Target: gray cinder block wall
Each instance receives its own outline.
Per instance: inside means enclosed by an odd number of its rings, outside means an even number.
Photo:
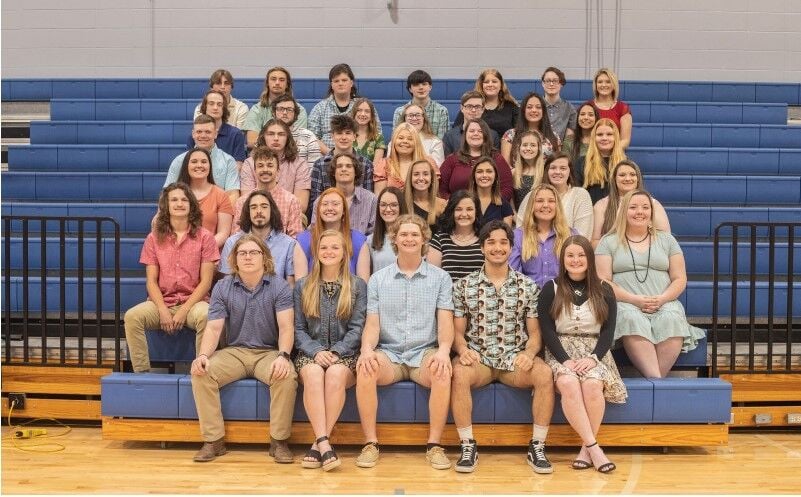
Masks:
[[[482,67],[496,66],[509,78],[535,77],[548,65],[557,64],[572,78],[587,78],[600,66],[614,67],[624,79],[765,81],[801,82],[801,0],[389,0],[396,8],[388,10],[388,0],[192,0],[10,0],[2,2],[2,77],[205,77],[213,68],[226,67],[239,77],[262,77],[267,67],[282,64],[299,77],[325,77],[332,63],[350,62],[359,77],[403,77],[413,68],[426,67],[435,78],[474,77]]]

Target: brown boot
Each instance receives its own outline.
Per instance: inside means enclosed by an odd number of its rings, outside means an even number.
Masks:
[[[212,442],[205,442],[199,451],[195,455],[193,459],[196,462],[208,462],[213,460],[218,456],[224,455],[227,451],[225,445],[224,439],[220,438],[219,440]]]
[[[293,454],[288,445],[287,440],[278,440],[271,437],[271,442],[269,450],[269,455],[274,458],[276,463],[293,463]]]

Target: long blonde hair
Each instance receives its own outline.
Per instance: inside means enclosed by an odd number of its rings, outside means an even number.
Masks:
[[[545,158],[542,152],[542,143],[544,139],[541,133],[535,130],[527,130],[520,132],[516,132],[512,142],[511,154],[513,183],[514,188],[518,189],[522,187],[523,170],[525,166],[524,162],[519,152],[523,138],[530,136],[536,137],[537,142],[537,156],[535,157],[533,166],[535,172],[533,186],[535,186],[542,182],[543,176]]]
[[[596,143],[596,134],[599,127],[606,126],[612,129],[614,137],[614,143],[608,163],[614,165],[627,158],[622,148],[619,131],[615,123],[611,120],[607,118],[602,118],[597,121],[592,130],[587,154],[585,159],[584,178],[583,186],[585,189],[593,185],[599,185],[603,188],[610,177],[609,172],[603,161],[603,157]]]
[[[426,221],[430,225],[434,225],[437,220],[438,179],[435,167],[427,160],[417,160],[410,167],[406,178],[403,192],[404,196],[404,201],[406,205],[406,212],[414,213],[414,191],[412,183],[412,175],[414,167],[419,164],[426,164],[429,169],[431,177],[431,182],[428,188],[427,194],[429,206],[428,216]]]
[[[413,162],[424,160],[428,158],[425,152],[419,133],[414,127],[409,124],[404,122],[397,125],[393,131],[392,136],[390,149],[388,154],[387,161],[388,168],[391,170],[395,177],[401,178],[400,167],[400,161],[394,144],[398,134],[402,131],[406,131],[411,133],[414,141],[414,150],[412,158]]]
[[[537,227],[537,223],[534,213],[535,198],[538,193],[543,190],[547,190],[554,194],[556,211],[551,226],[556,235],[553,252],[556,254],[560,253],[563,244],[571,234],[563,210],[558,192],[552,185],[541,183],[531,190],[529,199],[524,216],[522,231],[523,235],[522,244],[522,260],[528,260],[538,256],[539,243]]]
[[[341,286],[336,309],[336,316],[340,319],[345,319],[351,316],[353,305],[353,299],[351,294],[352,282],[352,276],[350,272],[349,259],[346,238],[341,232],[334,230],[324,230],[315,244],[319,247],[321,239],[328,237],[337,237],[342,244],[343,250],[343,257],[339,264],[337,280]],[[320,294],[323,290],[319,287],[322,280],[322,266],[318,254],[314,254],[312,270],[306,278],[302,292],[301,306],[304,314],[309,317],[320,318]]]
[[[626,236],[626,232],[628,224],[627,212],[633,196],[642,195],[647,197],[651,210],[651,214],[648,227],[648,233],[652,236],[656,234],[656,230],[653,225],[654,214],[653,201],[653,197],[646,191],[642,189],[635,189],[623,196],[620,202],[620,206],[617,213],[614,224],[609,234],[615,234],[618,239],[618,243],[622,246],[626,246],[627,241]]]

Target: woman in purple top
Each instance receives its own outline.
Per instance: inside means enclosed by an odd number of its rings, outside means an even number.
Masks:
[[[350,262],[350,273],[356,274],[357,263],[360,257],[369,259],[369,252],[362,253],[361,248],[366,239],[364,234],[356,230],[350,229],[350,224],[347,200],[344,195],[339,189],[332,187],[322,193],[315,209],[315,222],[306,230],[298,234],[293,256],[294,272],[297,280],[307,275],[313,266],[313,254],[317,253],[319,239],[323,231],[330,229],[340,231],[345,239],[347,255]]]
[[[555,278],[559,271],[559,263],[558,256],[566,239],[578,232],[567,225],[557,190],[553,186],[546,184],[540,184],[532,190],[529,203],[524,214],[522,227],[515,230],[515,236],[509,262],[511,268],[528,276],[533,280],[540,289],[545,283]]]

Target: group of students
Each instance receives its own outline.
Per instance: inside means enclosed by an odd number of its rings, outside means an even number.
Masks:
[[[284,68],[268,71],[263,95],[250,111],[230,94],[234,79],[224,70],[215,72],[192,129],[192,149],[173,160],[140,260],[146,267],[148,299],[125,314],[125,331],[134,372],[150,371],[145,330],[159,328],[171,334],[186,325],[198,332],[192,382],[204,443],[194,460],[207,462],[226,452],[218,389],[239,378],[255,377],[271,387],[271,454],[280,463],[294,460],[288,444],[298,376],[304,387],[304,405],[317,438],[302,461],[304,467],[331,470],[341,462],[327,439],[344,405],[345,390],[355,385],[365,445],[355,463],[363,468],[376,465],[379,452],[376,432],[377,386],[410,379],[430,389],[430,427],[426,458],[435,469],[452,467],[440,442],[450,408],[462,443],[456,471],[471,472],[477,464],[477,446],[472,434],[470,390],[494,381],[534,390],[532,405],[534,423],[526,460],[538,474],[553,471],[543,449],[557,389],[567,418],[584,443],[571,467],[609,472],[615,468],[594,440],[607,402],[625,402],[626,391],[608,350],[620,341],[637,369],[647,378],[665,377],[681,351],[694,348],[704,332],[688,324],[678,299],[687,282],[682,251],[670,231],[664,208],[644,190],[640,168],[622,153],[630,138],[631,120],[626,106],[615,100],[618,82],[611,71],[601,70],[594,80],[595,100],[576,111],[558,97],[565,75],[551,67],[541,76],[546,96],[529,95],[518,108],[497,70],[483,71],[473,91],[465,93],[455,126],[448,129],[447,109],[430,99],[431,77],[417,70],[407,79],[412,101],[395,112],[396,125],[389,145],[385,146],[375,108],[368,99],[357,99],[351,69],[342,63],[331,70],[329,95],[307,115],[291,95],[291,78]],[[253,147],[248,157],[224,153],[225,140]],[[245,135],[225,127],[244,118]]]

